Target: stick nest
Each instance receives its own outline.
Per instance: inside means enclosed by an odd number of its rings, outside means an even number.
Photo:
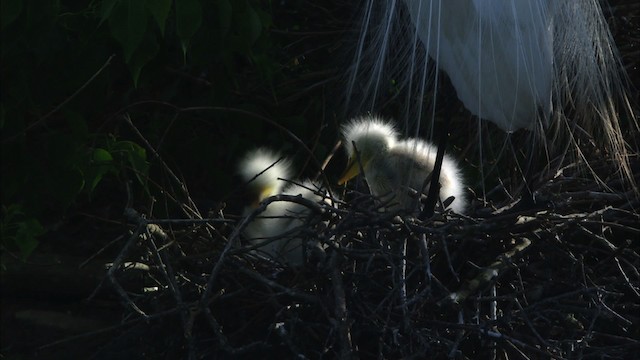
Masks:
[[[267,259],[243,241],[241,229],[247,218],[234,218],[220,210],[207,220],[148,219],[129,209],[130,234],[107,276],[131,317],[122,336],[153,336],[146,354],[198,358],[453,358],[457,359],[514,358],[632,358],[640,345],[640,247],[637,240],[640,236],[640,199],[635,191],[625,191],[613,176],[600,182],[580,176],[571,166],[546,179],[534,192],[535,206],[513,206],[516,200],[476,207],[469,217],[442,212],[427,220],[380,212],[376,200],[365,194],[349,193],[337,208],[319,204],[304,225],[294,231],[298,237],[318,240],[326,247],[325,254],[310,256],[304,267],[291,268]],[[611,163],[590,164],[597,172],[613,174]],[[639,162],[635,161],[634,173],[640,182]]]

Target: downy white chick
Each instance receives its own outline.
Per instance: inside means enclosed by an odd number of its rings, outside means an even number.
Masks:
[[[411,213],[415,212],[418,199],[410,194],[412,189],[419,193],[428,194],[430,181],[424,182],[433,170],[436,160],[437,148],[423,140],[412,138],[401,140],[397,131],[393,125],[375,116],[365,116],[351,121],[342,128],[346,151],[349,157],[348,168],[337,184],[342,185],[363,171],[367,183],[372,194],[380,198],[388,210],[397,210],[402,209]],[[443,202],[451,197],[455,199],[446,207],[457,213],[464,213],[467,207],[467,202],[464,192],[464,182],[457,164],[453,159],[445,155],[442,166],[439,181],[441,185],[439,196]]]
[[[304,264],[306,257],[312,251],[322,251],[316,239],[304,239],[299,232],[294,229],[304,225],[312,210],[301,203],[286,201],[273,201],[245,228],[244,235],[254,245],[264,244],[256,249],[260,252],[265,253],[274,259],[292,266],[300,266]],[[263,148],[259,148],[248,153],[240,163],[239,171],[244,181],[248,182],[249,189],[254,195],[253,201],[250,205],[245,207],[244,216],[256,210],[262,201],[272,196],[279,195],[301,196],[303,198],[317,202],[328,201],[324,195],[324,191],[314,182],[307,180],[297,183],[287,181],[291,176],[291,162],[273,151]]]

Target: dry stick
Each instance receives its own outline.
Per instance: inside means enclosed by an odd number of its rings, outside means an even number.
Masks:
[[[13,140],[25,133],[45,122],[49,117],[58,111],[77,96],[81,92],[92,82],[96,79],[98,75],[102,73],[110,64],[112,60],[116,55],[112,54],[100,68],[79,88],[70,96],[48,113],[43,116],[35,122],[28,126],[21,132],[17,134],[3,140],[3,142],[8,142]]]
[[[457,332],[456,339],[448,355],[449,358],[457,358],[456,353],[460,352],[459,351],[458,348],[464,338],[465,334],[465,329],[462,327],[460,327]],[[463,310],[461,309],[459,310],[458,311],[458,324],[463,325],[464,325],[464,319]]]
[[[234,229],[226,244],[209,276],[205,290],[201,297],[200,304],[203,308],[207,302],[214,287],[217,277],[228,254],[238,238],[247,225],[253,221],[260,213],[264,212],[269,204],[273,202],[280,201],[295,202],[303,205],[313,210],[322,213],[322,207],[317,203],[301,196],[281,195],[276,195],[268,198],[261,202],[260,206],[257,208],[241,221],[239,225]]]
[[[622,267],[619,258],[616,256],[614,259],[616,263],[618,269],[622,275],[625,280],[627,285],[632,291],[636,296],[640,298],[640,292],[635,288],[637,287],[632,284],[630,279]]]
[[[234,223],[235,220],[216,218],[204,218],[202,219],[151,219],[147,220],[147,224],[155,224],[159,225],[166,224],[176,224],[178,225],[183,224],[190,225],[206,223]]]
[[[130,307],[142,316],[147,317],[147,315],[131,300],[122,287],[115,278],[115,271],[125,264],[124,259],[128,254],[132,246],[136,243],[142,232],[147,230],[147,226],[143,218],[134,210],[128,207],[132,200],[131,191],[129,186],[127,186],[127,205],[124,211],[124,216],[133,222],[137,223],[136,229],[127,241],[107,272],[106,276],[109,280],[125,305],[125,307]],[[102,281],[88,298],[90,301],[97,293],[103,283]]]
[[[322,131],[326,128],[325,117],[324,111],[320,117],[321,121],[317,129],[318,129],[316,135],[315,135],[310,148],[311,151],[317,150],[318,145],[320,142]],[[302,176],[302,171],[306,168],[310,160],[308,157],[303,164],[303,165],[298,173],[298,177]],[[324,172],[326,165],[324,162],[320,164],[320,168],[318,171],[322,173]],[[317,177],[312,180],[317,181]],[[326,187],[330,184],[326,184],[325,183]],[[326,158],[325,161],[326,163]]]
[[[164,261],[163,257],[159,251],[154,241],[151,231],[148,231],[149,237],[148,242],[151,246],[154,255],[160,266],[161,271],[168,283],[170,289],[175,299],[178,309],[180,309],[180,315],[183,326],[183,335],[187,342],[187,346],[189,350],[189,359],[196,359],[196,348],[189,324],[188,307],[184,304],[180,290],[176,281],[176,277],[173,268],[169,262]],[[148,227],[155,227],[155,233],[163,234],[164,236],[160,236],[162,240],[168,240],[165,232],[157,225],[151,225]]]
[[[431,180],[429,191],[426,202],[422,211],[419,216],[420,219],[426,219],[432,217],[434,214],[435,206],[439,199],[440,185],[440,177],[444,154],[449,134],[449,127],[450,121],[445,121],[439,141],[436,156],[436,161],[432,173],[430,174]],[[447,112],[453,111],[451,106],[448,106]]]
[[[335,315],[337,323],[337,333],[339,338],[340,348],[340,353],[339,358],[343,360],[350,359],[352,356],[352,344],[346,304],[346,297],[342,280],[342,275],[338,265],[338,256],[340,256],[340,251],[334,251],[331,256],[329,266],[331,269],[331,279],[333,287],[335,306]]]
[[[321,164],[321,168],[318,173],[314,176],[314,180],[321,176],[324,171],[333,157],[341,146],[343,141],[339,140],[338,140],[332,149]]]
[[[496,331],[489,330],[480,326],[446,322],[435,320],[430,320],[426,323],[433,325],[438,325],[446,327],[444,328],[464,329],[478,332],[481,334],[496,340],[511,342],[515,345],[519,346],[537,354],[543,355],[555,359],[564,359],[563,357],[556,355],[532,345],[527,344],[522,341],[515,338]]]
[[[249,250],[255,250],[277,241],[288,237],[288,236],[300,234],[301,230],[313,228],[320,220],[317,220],[317,217],[307,216],[280,215],[278,216],[270,216],[260,217],[263,219],[276,218],[280,219],[299,220],[306,218],[304,222],[300,225],[274,236],[268,237],[263,237],[259,238],[261,241],[252,245],[243,246],[237,250],[232,250],[232,254],[240,253],[244,253]],[[325,207],[332,208],[331,206],[324,203],[318,203],[306,198],[302,197],[302,195],[284,195],[283,194],[273,196],[267,199],[273,199],[269,202],[280,201],[297,203],[315,211],[317,215],[325,211]],[[256,217],[262,213],[264,209],[260,207],[253,211],[257,213]]]
[[[447,261],[448,267],[451,273],[458,282],[460,281],[459,277],[453,266],[447,244],[446,239],[443,239],[445,240],[441,241],[441,245],[444,251]]]
[[[301,352],[298,348],[293,342],[284,325],[284,323],[275,323],[275,329],[276,333],[288,347],[291,353],[296,355],[292,358],[301,359],[307,359]]]
[[[151,151],[154,156],[160,163],[170,176],[180,187],[189,204],[193,208],[189,208],[185,206],[181,206],[182,210],[188,209],[193,211],[185,211],[186,215],[195,217],[202,220],[202,216],[196,211],[197,207],[194,202],[191,198],[188,190],[185,184],[184,184],[164,161],[160,156],[155,149],[146,139],[133,123],[129,115],[125,115],[124,118],[127,123],[150,151]]]
[[[107,272],[107,277],[116,291],[120,296],[121,300],[123,300],[125,305],[132,308],[136,312],[146,318],[148,315],[139,308],[130,298],[122,287],[115,278],[115,272],[123,265],[125,257],[128,255],[129,251],[141,235],[147,229],[147,225],[142,218],[133,234],[129,238],[120,252],[114,261],[112,266]],[[89,297],[90,301],[97,293],[101,285],[99,285]]]
[[[613,317],[616,318],[621,321],[627,326],[631,326],[634,322],[626,318],[619,314],[603,302],[601,296],[597,296],[596,295],[595,300],[604,308],[605,312],[609,313],[609,317]]]
[[[430,255],[428,244],[426,237],[426,233],[422,233],[419,237],[418,242],[422,253],[424,270],[427,287],[430,289],[432,285],[432,279],[433,275],[431,270]]]
[[[483,334],[496,339],[502,340],[511,346],[521,356],[525,359],[530,359],[524,352],[520,347],[525,348],[528,350],[545,356],[545,358],[551,358],[561,360],[566,359],[562,357],[549,352],[545,352],[537,348],[527,344],[519,340],[504,334],[497,332],[484,330]]]
[[[142,318],[142,317],[133,319],[117,325],[110,326],[97,330],[84,333],[77,335],[72,336],[59,340],[41,346],[36,350],[42,350],[77,340],[87,338],[104,333],[120,329],[121,328],[138,323],[142,321],[148,321],[160,318],[165,316],[170,315],[178,311],[178,309],[171,309]]]
[[[520,244],[516,245],[514,248],[502,255],[494,262],[482,271],[473,279],[465,283],[458,291],[453,293],[441,300],[439,303],[448,302],[458,305],[462,303],[467,298],[472,294],[487,284],[491,281],[507,268],[512,258],[523,251],[531,244],[531,240],[524,237],[520,239]]]
[[[220,325],[213,315],[209,308],[205,306],[204,310],[205,318],[209,321],[210,325],[216,334],[216,337],[221,348],[230,353],[233,353],[233,349],[229,344],[227,337],[224,334]]]
[[[586,295],[594,292],[596,293],[603,290],[600,287],[595,286],[591,287],[587,287],[575,290],[561,294],[555,296],[542,299],[533,304],[529,305],[526,309],[531,309],[532,312],[537,308],[544,304],[550,303],[550,302],[554,303],[558,303],[560,299],[571,298],[575,298],[580,295]]]
[[[490,319],[493,324],[497,324],[497,293],[496,286],[494,282],[491,287],[490,291],[493,298],[490,303]],[[491,355],[491,359],[494,360],[497,358],[497,349],[495,341],[491,341],[490,346]],[[497,331],[497,325],[492,326],[492,331]],[[478,319],[479,321],[479,316]]]
[[[400,297],[401,305],[403,316],[403,325],[405,332],[409,332],[410,319],[408,318],[407,295],[406,275],[407,267],[407,244],[408,240],[405,236],[402,242],[401,258],[400,269]]]
[[[306,145],[306,144],[290,131],[281,125],[276,123],[272,120],[260,115],[239,109],[220,107],[195,107],[182,109],[169,103],[154,101],[143,101],[128,106],[114,114],[114,117],[121,113],[125,112],[132,107],[145,104],[158,104],[169,107],[178,112],[201,111],[208,110],[219,111],[223,111],[242,114],[258,118],[269,123],[284,132],[300,145],[310,155],[315,165],[322,169],[317,160],[313,155],[313,153]],[[133,124],[127,115],[125,118],[132,128],[145,144],[160,161],[167,171],[182,188],[185,193],[190,204],[195,210],[197,208],[191,199],[185,186],[162,160],[153,146],[147,141]],[[325,184],[329,184],[328,180],[322,171],[321,171]],[[330,187],[328,185],[326,189],[332,199],[333,197]],[[191,211],[198,218],[202,218],[196,210]],[[181,208],[190,209],[185,206],[181,206]]]
[[[102,247],[96,252],[87,258],[86,260],[79,264],[78,268],[81,269],[83,268],[90,262],[95,258],[105,251],[109,247],[113,245],[118,242],[124,238],[124,235],[119,235],[113,240],[112,240],[108,243]]]
[[[318,169],[322,169],[321,165],[307,145],[298,137],[285,127],[268,118],[245,110],[232,108],[220,107],[195,107],[193,108],[187,108],[182,110],[185,111],[207,110],[220,111],[224,111],[233,113],[237,113],[257,118],[266,122],[282,131],[302,147],[309,156],[313,163]],[[322,177],[330,196],[333,196],[330,187],[330,183],[323,171],[322,173]]]
[[[259,119],[268,123],[282,131],[304,149],[305,152],[309,155],[313,163],[318,169],[322,169],[320,162],[315,157],[313,153],[303,141],[289,130],[285,127],[264,116],[241,109],[225,107],[197,107],[181,108],[169,103],[165,102],[151,100],[141,101],[127,106],[114,114],[116,116],[134,107],[149,104],[163,105],[181,113],[201,111],[215,111],[240,114]],[[329,185],[330,183],[324,172],[321,172],[324,184]],[[327,190],[332,197],[331,188],[327,186]]]
[[[219,272],[225,260],[227,255],[235,244],[236,240],[238,239],[240,234],[244,229],[259,213],[263,211],[270,202],[271,198],[264,201],[257,210],[253,212],[243,219],[241,223],[236,227],[230,236],[224,248],[220,254],[218,260],[215,264],[210,274],[204,291],[200,300],[200,307],[205,308],[214,286]]]
[[[173,126],[178,119],[180,114],[180,112],[175,112],[165,128],[162,134],[158,140],[156,146],[154,147],[156,151],[160,151],[165,141],[165,140]]]
[[[626,248],[621,249],[617,247],[604,237],[596,234],[591,231],[585,227],[581,224],[578,224],[578,228],[582,231],[587,234],[592,238],[596,240],[607,248],[613,253],[617,253],[619,254],[613,254],[611,255],[616,263],[618,269],[625,280],[628,286],[633,293],[638,297],[640,297],[640,293],[632,283],[630,279],[622,267],[620,263],[619,253],[624,253],[625,253]]]
[[[285,293],[287,295],[297,299],[302,300],[310,304],[320,304],[320,300],[318,298],[282,285],[276,282],[265,277],[259,273],[255,271],[248,269],[244,267],[239,267],[237,270],[242,273],[270,288],[276,289],[281,292]]]
[[[527,315],[527,314],[522,305],[517,298],[516,296],[514,299],[513,299],[521,313],[521,317],[525,322],[534,335],[538,340],[538,341],[546,347],[550,347],[547,341],[540,335]]]
[[[514,344],[514,343],[508,340],[505,340],[505,343],[510,346],[513,350],[517,352],[517,353],[520,357],[521,358],[525,360],[531,360],[531,358],[525,354],[525,352]]]
[[[131,270],[135,270],[145,272],[150,272],[153,270],[158,270],[159,266],[151,266],[145,263],[137,262],[133,262],[127,261],[122,264],[122,268],[128,271]],[[108,269],[107,270],[113,266],[113,263],[106,263],[105,265],[105,269]]]

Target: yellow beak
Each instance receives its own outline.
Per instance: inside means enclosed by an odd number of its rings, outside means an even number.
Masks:
[[[272,186],[268,186],[261,189],[260,190],[258,196],[254,200],[251,205],[252,208],[257,208],[263,200],[271,196],[276,195],[273,193],[277,190]]]
[[[361,167],[359,162],[357,161],[351,161],[347,169],[343,174],[339,180],[337,185],[342,185],[359,174],[360,173],[360,169]]]

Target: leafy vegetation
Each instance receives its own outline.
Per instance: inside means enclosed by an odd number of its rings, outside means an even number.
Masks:
[[[85,3],[55,0],[32,2],[8,0],[2,2],[1,31],[2,49],[0,54],[1,76],[0,126],[2,130],[2,224],[3,246],[26,257],[36,246],[38,237],[64,219],[70,208],[89,201],[99,192],[124,192],[129,178],[136,179],[137,194],[152,194],[163,185],[150,186],[146,178],[151,172],[158,171],[148,145],[152,146],[186,178],[193,179],[194,192],[216,199],[231,187],[234,168],[230,165],[240,150],[255,144],[270,143],[287,144],[286,137],[264,119],[265,115],[304,136],[314,133],[298,104],[287,100],[293,87],[278,85],[298,74],[311,73],[301,59],[292,60],[278,46],[290,39],[276,38],[271,31],[273,19],[271,4],[253,0],[203,2],[199,0],[108,0]],[[320,109],[319,100],[293,99],[306,108]],[[150,142],[145,146],[138,131]],[[112,179],[109,186],[103,185],[106,178]],[[301,25],[284,24],[285,29]],[[131,125],[122,119],[131,116]]]

